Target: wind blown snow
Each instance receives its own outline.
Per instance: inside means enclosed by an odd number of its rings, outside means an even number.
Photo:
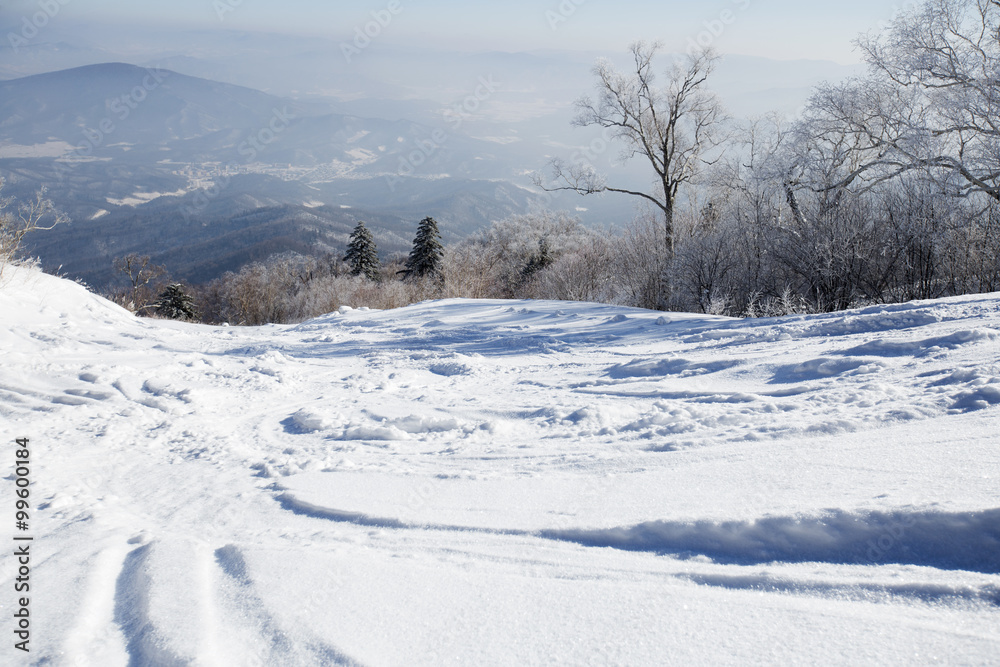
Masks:
[[[1000,294],[768,320],[737,320],[565,302],[437,301],[385,312],[346,309],[296,326],[216,327],[137,319],[73,283],[22,268],[6,269],[0,287],[0,418],[9,447],[0,494],[14,507],[14,438],[30,438],[32,493],[31,652],[26,665],[860,664],[996,663],[1000,643]],[[0,599],[9,633],[17,564],[9,548],[0,562]]]

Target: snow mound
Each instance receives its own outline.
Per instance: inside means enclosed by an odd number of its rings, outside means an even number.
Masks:
[[[17,324],[23,330],[52,327],[54,331],[96,323],[121,329],[141,328],[142,322],[125,309],[89,291],[82,285],[46,274],[34,268],[7,265],[3,267],[3,272],[0,276],[0,308],[8,322]],[[52,343],[63,338],[57,334],[49,338]]]
[[[739,521],[648,521],[630,526],[590,529],[577,526],[599,516],[602,520],[643,512],[641,505],[628,497],[629,484],[610,479],[581,485],[574,480],[531,480],[412,479],[395,488],[384,475],[318,473],[285,479],[278,500],[287,510],[317,518],[383,528],[481,532],[538,536],[546,539],[574,542],[588,546],[689,556],[707,556],[716,562],[737,564],[822,562],[869,565],[891,563],[1000,574],[1000,509],[958,512],[906,509],[890,511],[829,510],[815,516],[773,517]],[[572,507],[572,513],[559,512]]]
[[[306,409],[300,409],[290,416],[290,425],[294,426],[299,432],[314,432],[330,430],[336,426],[337,420],[328,416]]]
[[[430,365],[428,369],[431,373],[442,376],[449,377],[467,375],[471,374],[474,370],[469,365],[458,362],[443,362]]]
[[[608,376],[617,379],[678,375],[685,376],[714,373],[730,369],[739,365],[740,361],[730,360],[724,360],[712,362],[697,362],[680,358],[657,360],[638,359],[625,364],[617,365],[607,371]]]
[[[823,357],[779,368],[774,377],[773,382],[799,382],[839,376],[850,373],[857,374],[870,374],[877,373],[885,368],[885,364],[876,360],[851,357],[838,359],[834,358]]]
[[[997,340],[1000,336],[997,331],[982,329],[962,330],[946,335],[911,341],[893,339],[879,340],[861,345],[844,352],[845,355],[894,356],[912,356],[919,357],[948,350],[954,350],[966,345],[980,342]]]
[[[393,425],[360,424],[362,425],[348,425],[336,439],[348,441],[405,441],[411,438],[410,434]]]
[[[543,537],[577,542],[590,546],[680,554],[699,554],[708,556],[717,562],[744,564],[775,562],[821,562],[870,564],[893,563],[996,574],[1000,573],[1000,513],[999,509],[979,512],[943,513],[929,511],[917,512],[872,512],[860,514],[836,511],[817,517],[771,517],[749,522],[706,522],[682,523],[666,521],[648,522],[636,526],[601,530],[564,530],[542,531]]]
[[[458,430],[464,427],[458,419],[452,418],[438,418],[426,416],[410,415],[409,416],[388,421],[392,426],[410,434],[439,433]]]
[[[967,412],[986,409],[993,406],[1000,405],[1000,386],[995,385],[991,385],[960,393],[954,397],[955,401],[950,408],[954,411]]]

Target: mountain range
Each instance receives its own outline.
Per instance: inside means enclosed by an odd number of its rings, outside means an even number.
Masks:
[[[518,158],[501,143],[475,139],[442,127],[333,113],[326,105],[302,102],[165,70],[114,63],[83,67],[0,82],[0,173],[8,182],[7,194],[25,198],[43,185],[54,202],[72,218],[73,224],[30,237],[30,249],[48,265],[61,265],[65,273],[99,285],[110,280],[113,258],[134,251],[168,264],[175,276],[194,281],[207,280],[246,261],[285,251],[339,250],[359,218],[376,223],[382,252],[405,252],[420,215],[438,216],[446,242],[455,240],[492,221],[527,209],[532,192],[514,182]]]
[[[524,212],[543,202],[528,177],[555,156],[569,157],[599,135],[595,130],[571,127],[573,97],[588,90],[593,54],[539,53],[484,53],[449,59],[446,54],[373,51],[353,68],[317,65],[332,61],[321,45],[309,44],[297,49],[286,42],[285,75],[261,59],[279,47],[265,39],[240,59],[162,52],[141,66],[112,61],[0,80],[0,176],[6,180],[5,195],[26,198],[42,187],[74,223],[27,238],[29,251],[41,257],[44,265],[99,287],[113,279],[112,259],[129,252],[151,255],[180,278],[200,282],[275,252],[309,250],[338,251],[359,218],[373,224],[383,254],[407,252],[418,220],[430,214],[439,221],[446,241],[455,241],[507,215]],[[715,76],[721,92],[749,113],[770,102],[789,111],[819,77],[834,78],[850,69],[830,63],[787,63],[735,56],[724,60]],[[627,223],[635,214],[631,199],[618,197],[588,197],[559,193],[542,203],[575,212],[586,224],[612,226]],[[10,76],[68,60],[86,61],[109,55],[92,47],[40,44],[18,62],[22,71],[0,64],[0,75]],[[627,187],[649,187],[642,163],[619,164],[616,150],[594,156],[595,164]],[[241,85],[258,79],[271,93]],[[225,77],[229,84],[190,73]]]

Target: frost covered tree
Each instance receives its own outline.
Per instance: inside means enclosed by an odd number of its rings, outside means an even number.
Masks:
[[[412,279],[431,278],[439,280],[443,277],[441,268],[444,252],[440,239],[440,233],[436,222],[432,217],[427,217],[420,222],[412,249],[406,261],[404,269],[400,272],[407,280]]]
[[[537,273],[553,264],[555,260],[552,254],[548,236],[544,236],[539,240],[537,252],[531,256],[522,271],[522,276],[523,280],[528,280]]]
[[[45,189],[40,190],[32,201],[23,202],[14,209],[14,199],[1,196],[6,181],[0,176],[0,273],[2,273],[4,265],[15,260],[20,250],[24,237],[29,233],[40,230],[50,230],[55,226],[69,221],[68,217],[56,208],[52,202],[45,197]]]
[[[938,185],[959,196],[981,193],[1000,202],[1000,3],[995,0],[928,0],[900,14],[885,30],[862,37],[858,42],[868,64],[867,75],[844,83],[820,87],[809,103],[804,131],[818,151],[830,177],[824,187],[835,194],[849,187],[860,192],[913,171],[934,178]]]
[[[114,260],[113,265],[116,270],[128,279],[129,285],[124,291],[118,291],[111,296],[112,300],[134,313],[140,313],[151,307],[155,307],[157,286],[168,280],[166,268],[159,265],[152,264],[150,256],[131,253]]]
[[[380,276],[380,263],[378,258],[375,240],[371,232],[365,225],[363,221],[359,221],[352,233],[346,254],[343,261],[347,262],[350,266],[352,275],[357,276],[362,275],[373,281],[378,281]]]
[[[444,269],[450,286],[459,290],[468,285],[472,298],[524,298],[527,283],[567,252],[574,252],[586,243],[593,232],[582,225],[579,219],[572,217],[567,212],[536,211],[531,213],[514,215],[494,222],[489,227],[469,236],[448,250]]]
[[[169,284],[160,295],[155,305],[155,312],[160,315],[171,319],[188,320],[195,320],[198,316],[194,303],[194,299],[188,295],[180,283]]]
[[[594,73],[598,80],[598,98],[583,97],[576,103],[578,113],[572,124],[582,127],[595,126],[603,128],[625,145],[620,157],[623,162],[639,156],[649,163],[655,175],[654,189],[650,193],[611,186],[588,160],[583,158],[569,163],[557,158],[551,164],[555,181],[547,186],[537,177],[534,184],[548,191],[569,190],[584,195],[612,192],[638,197],[653,205],[663,216],[665,245],[668,250],[673,248],[675,240],[674,220],[677,201],[681,190],[696,180],[706,166],[718,158],[711,153],[726,140],[724,128],[726,116],[721,103],[705,86],[717,63],[717,56],[709,49],[694,52],[668,70],[665,85],[658,87],[653,62],[662,45],[637,42],[630,47],[634,62],[633,69],[626,73],[617,72],[610,62],[601,59],[595,67]]]

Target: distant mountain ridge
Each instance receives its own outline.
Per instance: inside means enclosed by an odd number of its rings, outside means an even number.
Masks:
[[[433,137],[435,129],[406,121],[387,121],[333,113],[327,105],[303,103],[238,86],[188,76],[165,69],[140,67],[119,62],[88,66],[0,82],[0,145],[0,158],[11,157],[11,146],[27,147],[58,142],[66,144],[60,156],[111,158],[134,162],[149,159],[188,163],[216,162],[237,165],[259,162],[304,167],[336,164],[342,173],[399,173],[401,160],[408,161],[414,146]],[[455,162],[464,166],[464,176],[497,178],[511,175],[508,170],[475,164],[472,158],[495,153],[503,147],[454,134],[420,162],[428,173],[450,173]]]
[[[86,132],[102,131],[101,125],[113,124],[114,142],[146,141],[157,145],[201,137],[228,127],[250,126],[257,122],[275,106],[288,102],[247,88],[189,77],[168,70],[139,67],[122,63],[109,63],[101,65],[92,65],[16,79],[0,83],[0,112],[6,120],[0,128],[0,138],[13,142],[63,140],[75,146],[87,137]]]
[[[306,103],[162,69],[109,62],[0,82],[0,175],[8,181],[7,193],[26,198],[43,185],[57,205],[70,215],[74,224],[28,238],[28,247],[50,265],[99,286],[111,279],[112,258],[133,251],[166,263],[178,277],[201,282],[249,261],[288,251],[336,252],[360,214],[379,225],[383,252],[404,252],[412,236],[407,225],[428,214],[438,218],[448,239],[456,240],[494,220],[528,209],[530,192],[504,178],[516,172],[502,145],[405,120],[391,121],[333,113],[327,105]]]

